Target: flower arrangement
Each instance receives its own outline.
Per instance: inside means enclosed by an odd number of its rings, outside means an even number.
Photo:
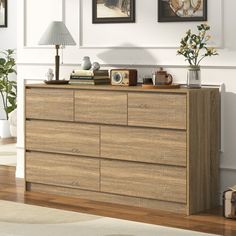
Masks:
[[[205,57],[218,55],[218,54],[215,48],[211,47],[207,47],[207,42],[210,40],[211,36],[207,34],[207,31],[209,31],[211,27],[206,24],[202,24],[198,26],[197,25],[198,33],[199,34],[196,34],[192,33],[190,29],[186,32],[186,36],[185,37],[181,39],[180,46],[179,50],[177,51],[177,55],[181,55],[184,56],[190,65],[191,66],[199,66],[201,61],[205,58]]]
[[[9,75],[13,73],[17,74],[16,73],[16,71],[14,68],[16,64],[14,56],[14,50],[8,49],[10,50],[2,51],[0,53],[0,97],[2,100],[7,120],[8,119],[9,115],[12,111],[16,109],[17,105],[16,103],[17,93],[17,88],[16,81],[9,80]]]

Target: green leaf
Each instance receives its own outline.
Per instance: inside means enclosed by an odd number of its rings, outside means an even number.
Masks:
[[[16,93],[12,91],[10,91],[9,94],[13,96],[16,96]]]
[[[11,49],[7,49],[9,50],[0,51],[0,92],[2,96],[0,96],[0,97],[5,105],[5,107],[8,103],[8,105],[5,109],[6,115],[8,118],[8,114],[14,110],[17,106],[17,85],[16,81],[12,81],[8,79],[8,76],[13,73],[16,74],[16,72],[15,68],[16,62],[14,57],[15,51]]]
[[[12,112],[12,111],[16,109],[16,107],[14,106],[8,106],[5,110],[8,114]]]
[[[180,48],[177,52],[177,55],[181,55],[185,57],[185,60],[189,62],[189,64],[197,65],[207,56],[213,56],[218,55],[218,54],[215,49],[209,48],[207,47],[207,43],[210,37],[211,36],[206,34],[206,31],[210,30],[210,26],[206,24],[201,24],[197,26],[198,32],[197,34],[193,33],[192,32],[190,28],[187,32],[185,36],[181,40],[180,44]],[[201,51],[206,49],[206,53],[202,55]]]
[[[8,96],[7,98],[10,104],[13,105],[16,103],[16,98],[14,97]]]
[[[3,67],[5,65],[6,61],[4,58],[0,58],[0,63]]]

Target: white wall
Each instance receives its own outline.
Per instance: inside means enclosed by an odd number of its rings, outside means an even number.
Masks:
[[[8,27],[6,28],[0,28],[0,52],[1,50],[10,49],[16,49],[17,47],[17,15],[17,10],[16,3],[17,5],[17,0],[8,0]],[[0,100],[0,119],[5,119],[5,114],[3,110],[3,107],[2,100]],[[12,77],[15,78],[15,77],[16,76]]]
[[[0,28],[0,50],[9,48],[16,49],[17,45],[17,38],[16,40],[17,30],[17,0],[8,0],[8,24],[7,28]]]
[[[53,0],[49,6],[48,1],[44,0],[47,7],[43,4],[35,4],[35,0],[18,0],[19,4],[18,13],[18,70],[20,94],[19,133],[19,156],[21,160],[18,165],[17,176],[23,176],[23,149],[24,145],[23,132],[23,86],[25,82],[43,80],[47,69],[53,65],[55,51],[50,48],[39,48],[37,42],[46,26],[52,19],[64,20],[77,42],[77,46],[64,49],[64,63],[61,67],[61,77],[68,78],[70,72],[79,66],[83,56],[88,55],[94,61],[100,62],[104,68],[121,67],[128,67],[137,68],[139,72],[139,79],[149,74],[156,68],[161,65],[173,74],[176,82],[186,83],[186,65],[184,59],[176,55],[176,48],[181,37],[188,28],[194,28],[199,23],[157,23],[157,0],[136,0],[136,24],[91,24],[91,1],[83,0]],[[212,27],[212,33],[213,37],[212,44],[219,47],[220,56],[206,60],[202,65],[202,74],[203,84],[212,84],[216,85],[225,84],[225,92],[222,101],[222,142],[221,165],[221,191],[236,182],[236,147],[235,143],[236,137],[236,82],[235,78],[236,72],[236,34],[232,24],[236,21],[236,15],[234,11],[236,4],[236,0],[208,0],[209,6],[209,23]],[[40,17],[44,11],[44,18]],[[52,10],[56,4],[56,10]]]

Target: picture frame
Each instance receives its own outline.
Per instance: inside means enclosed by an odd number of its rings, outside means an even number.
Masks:
[[[130,23],[135,22],[135,0],[92,0],[92,23],[96,24],[99,23]]]
[[[158,22],[176,22],[197,21],[207,21],[207,0],[189,0],[185,1],[179,0],[158,0]]]
[[[7,0],[0,0],[0,27],[7,27]]]

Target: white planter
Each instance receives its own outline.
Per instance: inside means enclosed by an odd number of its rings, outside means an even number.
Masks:
[[[8,119],[10,126],[10,132],[12,137],[17,137],[17,109],[16,109],[9,114],[9,119]]]
[[[0,138],[7,138],[11,137],[10,129],[10,125],[8,120],[0,120]]]

